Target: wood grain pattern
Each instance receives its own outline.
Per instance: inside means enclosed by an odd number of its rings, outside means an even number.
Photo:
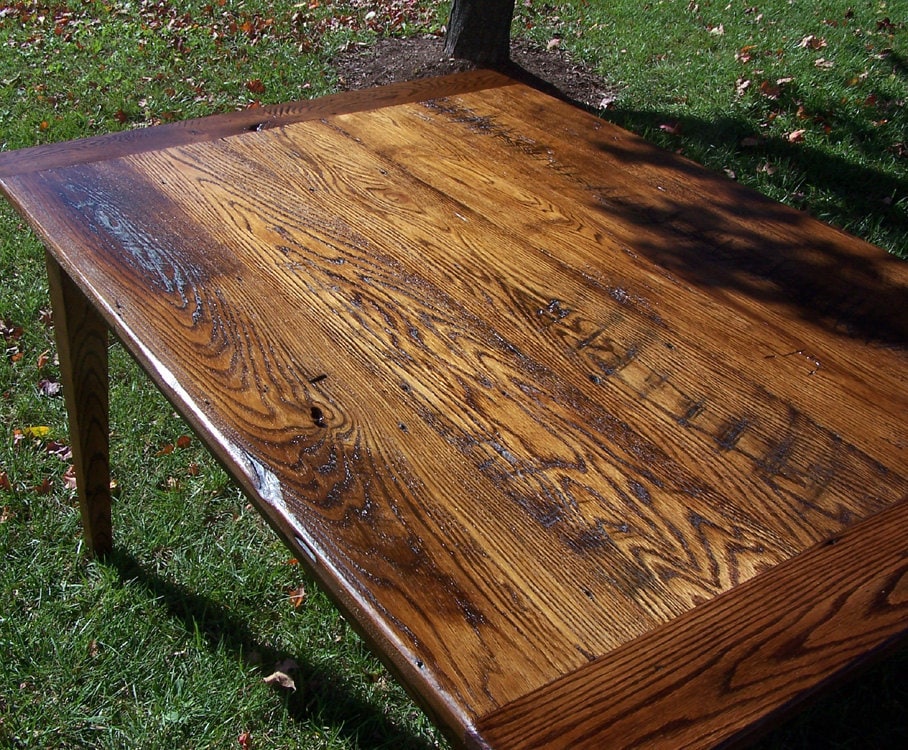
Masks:
[[[833,565],[827,553],[805,552],[851,528],[863,530],[855,546],[880,537],[887,575],[893,572],[893,504],[906,494],[907,333],[887,312],[908,300],[908,271],[873,248],[770,202],[573,108],[494,74],[476,73],[433,88],[428,84],[365,96],[310,105],[316,116],[291,116],[275,127],[220,137],[219,120],[185,140],[169,131],[104,159],[49,149],[47,167],[0,171],[0,184],[42,235],[56,259],[300,557],[424,705],[461,740],[479,731],[509,747],[521,711],[541,716],[553,700],[562,712],[576,682],[604,680],[600,665],[614,655],[645,666],[641,643],[684,643],[684,623],[763,606],[775,579],[805,566],[804,582]],[[872,611],[853,622],[856,650],[824,648],[802,683],[766,682],[766,693],[783,702],[905,626],[898,606],[879,620]],[[734,732],[776,703],[749,699],[722,703],[730,713],[722,731]],[[860,588],[847,569],[805,602],[805,612],[821,612],[833,591]],[[641,712],[662,695],[654,682],[640,701]],[[709,717],[697,716],[702,739],[713,736]],[[599,730],[595,719],[582,719],[584,738]]]
[[[513,84],[512,80],[494,71],[482,70],[467,75],[453,74],[437,78],[402,82],[375,89],[346,92],[316,99],[277,104],[169,123],[153,127],[128,130],[75,140],[55,143],[13,151],[0,152],[0,178],[37,171],[103,160],[185,144],[203,142],[250,132],[267,130],[293,123],[420,100],[430,97],[441,97],[499,86]]]
[[[109,459],[108,346],[108,328],[106,322],[82,293],[62,271],[53,257],[48,253],[47,262],[50,291],[54,314],[54,327],[70,430],[72,456],[84,535],[89,552],[98,556],[107,555],[112,548],[111,503]]]
[[[908,615],[908,497],[900,503],[740,587],[697,608],[668,626],[644,637],[483,719],[477,730],[481,747],[536,748],[661,748],[712,747],[733,739],[739,740],[765,726],[767,714],[813,692],[846,664],[859,663],[903,633]]]

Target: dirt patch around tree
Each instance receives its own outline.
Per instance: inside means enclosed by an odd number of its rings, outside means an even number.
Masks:
[[[444,41],[441,37],[385,38],[371,45],[349,49],[339,54],[333,61],[342,90],[363,89],[397,82],[470,70],[477,66],[465,61],[447,57],[443,52]],[[564,52],[557,48],[541,49],[524,40],[516,39],[511,42],[511,63],[500,68],[503,72],[537,86],[591,111],[597,111],[607,106],[615,97],[617,87],[570,59]]]

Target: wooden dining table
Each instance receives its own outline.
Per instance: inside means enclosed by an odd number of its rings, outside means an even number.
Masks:
[[[749,739],[807,697],[902,641],[908,626],[908,263],[502,73],[479,70],[0,154],[0,187],[44,241],[86,541],[98,555],[111,550],[107,350],[112,330],[364,638],[456,745],[473,748],[702,747]]]

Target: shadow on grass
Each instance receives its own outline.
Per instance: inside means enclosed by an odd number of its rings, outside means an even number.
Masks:
[[[310,720],[330,723],[340,737],[361,748],[393,748],[397,750],[427,750],[435,746],[423,738],[415,736],[392,721],[380,708],[361,699],[345,686],[342,674],[306,659],[304,655],[291,655],[297,662],[306,687],[290,694],[282,693],[289,714],[301,724]],[[172,617],[182,622],[188,632],[198,631],[214,647],[221,645],[247,659],[251,653],[260,655],[262,664],[274,664],[288,657],[287,653],[260,642],[242,620],[220,604],[187,588],[171,582],[146,569],[128,552],[115,548],[105,559],[105,563],[116,569],[122,580],[136,580],[155,597],[160,597]]]
[[[720,165],[734,167],[739,174],[764,172],[764,183],[783,196],[788,205],[801,209],[834,226],[854,228],[852,232],[876,231],[877,242],[884,243],[903,259],[908,259],[908,179],[875,168],[868,164],[908,158],[907,143],[886,143],[868,123],[842,113],[832,115],[836,121],[829,125],[838,137],[855,144],[854,150],[866,163],[839,157],[805,143],[793,143],[783,138],[766,138],[755,128],[753,119],[728,117],[712,120],[647,111],[618,110],[605,114],[608,120],[632,132],[652,136],[667,124],[677,131],[677,135],[660,137],[663,146],[683,149],[695,157],[709,153],[732,154],[731,163]]]

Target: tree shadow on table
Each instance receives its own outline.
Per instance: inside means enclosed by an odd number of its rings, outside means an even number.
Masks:
[[[244,622],[222,605],[181,585],[173,583],[144,567],[128,552],[115,548],[104,562],[117,570],[121,579],[137,581],[154,597],[162,600],[171,617],[181,622],[188,632],[199,632],[212,647],[222,646],[248,660],[251,654],[257,655],[256,662],[265,665],[275,664],[291,656],[299,666],[299,674],[305,682],[305,689],[282,694],[288,712],[300,725],[314,720],[329,723],[338,736],[361,748],[393,747],[397,750],[427,750],[435,746],[424,738],[416,736],[395,723],[377,706],[364,701],[344,685],[344,674],[314,662],[303,654],[290,655],[260,641]]]
[[[616,218],[631,229],[633,251],[693,285],[740,293],[758,301],[788,306],[791,314],[839,334],[895,348],[908,348],[908,266],[903,258],[870,251],[856,256],[844,250],[836,231],[815,232],[806,212],[814,208],[798,195],[789,196],[793,206],[784,206],[716,171],[711,172],[671,152],[676,148],[701,153],[708,147],[734,154],[732,166],[758,169],[767,163],[790,172],[778,176],[804,192],[830,195],[822,220],[841,226],[877,225],[889,245],[908,259],[908,200],[898,205],[889,199],[908,195],[908,180],[866,165],[887,158],[888,145],[861,123],[843,115],[835,125],[861,146],[868,157],[865,165],[782,139],[757,139],[752,146],[741,147],[754,135],[752,121],[731,118],[709,121],[692,116],[677,118],[666,113],[617,109],[604,113],[605,120],[641,136],[660,134],[659,142],[622,145],[603,141],[603,154],[626,170],[631,184],[636,170],[670,166],[679,184],[694,179],[702,192],[645,201],[621,194],[611,176],[604,177],[601,185],[587,185],[594,208]],[[755,750],[804,750],[817,747],[889,750],[908,746],[908,643],[877,662],[850,675],[839,685],[798,707],[778,726],[755,740]],[[598,115],[602,112],[576,101],[530,73],[502,70],[526,83]],[[767,236],[761,228],[773,223],[783,231]],[[678,130],[678,136],[659,133],[662,124]],[[895,60],[903,76],[908,70],[903,60]]]
[[[784,198],[788,205],[808,211],[831,225],[851,228],[852,232],[874,231],[877,241],[908,260],[908,171],[900,167],[908,157],[908,143],[898,129],[903,117],[890,92],[862,89],[865,105],[857,109],[824,100],[823,95],[790,82],[774,101],[763,98],[757,105],[770,106],[764,117],[751,113],[707,119],[690,114],[618,108],[605,110],[592,103],[587,88],[608,89],[607,81],[573,86],[570,81],[549,80],[510,61],[500,71],[538,89],[568,102],[670,150],[679,151],[719,172],[725,169],[735,172],[738,179]],[[794,112],[808,134],[804,140],[765,136],[762,121],[781,112]],[[848,144],[850,150],[847,159],[810,144],[816,137]],[[892,50],[886,60],[898,78],[908,78],[908,61]],[[886,163],[895,165],[894,169],[884,170],[873,166]]]

